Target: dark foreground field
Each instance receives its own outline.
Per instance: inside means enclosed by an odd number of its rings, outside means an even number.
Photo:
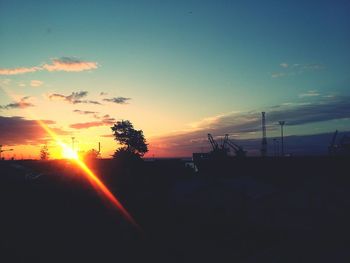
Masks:
[[[350,221],[349,160],[343,159],[314,158],[284,159],[251,159],[229,164],[218,164],[219,169],[212,168],[195,173],[179,161],[158,161],[129,166],[110,160],[99,160],[91,164],[94,170],[130,212],[141,227],[142,232],[130,225],[108,201],[93,188],[74,164],[63,161],[1,161],[0,167],[0,262],[289,262],[350,262]]]

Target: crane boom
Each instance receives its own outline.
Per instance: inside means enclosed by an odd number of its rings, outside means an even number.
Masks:
[[[225,149],[226,147],[226,145],[228,141],[228,134],[225,134],[225,136],[223,142],[221,146],[222,149]]]
[[[216,141],[215,141],[213,137],[209,132],[208,135],[208,139],[211,144],[211,145],[213,149],[213,150],[217,150],[218,149],[218,145]]]
[[[228,140],[227,143],[234,151],[236,155],[236,156],[241,157],[247,156],[246,155],[246,151],[244,151],[244,149],[240,146],[235,143],[231,140]]]

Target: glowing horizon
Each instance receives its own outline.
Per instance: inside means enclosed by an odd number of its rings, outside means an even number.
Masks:
[[[110,158],[119,145],[113,139],[110,127],[118,120],[130,120],[136,129],[142,129],[149,144],[149,157],[177,157],[208,149],[208,143],[202,143],[209,131],[219,137],[227,133],[236,139],[261,138],[261,132],[258,126],[261,111],[265,111],[269,137],[279,136],[277,121],[286,120],[286,135],[314,135],[331,132],[335,130],[350,131],[350,97],[348,69],[350,39],[348,33],[350,23],[348,3],[324,3],[317,5],[289,0],[281,2],[267,1],[250,4],[245,1],[204,1],[168,2],[151,5],[143,1],[137,3],[91,0],[87,6],[84,1],[39,3],[32,0],[22,1],[3,0],[0,9],[1,39],[0,60],[0,143],[15,149],[10,153],[5,153],[6,158],[38,158],[42,144],[48,144],[51,158],[61,158],[61,149],[34,124],[37,118],[46,121],[48,126],[59,135],[63,143],[70,144],[70,138],[74,136],[80,152],[95,149],[100,141],[102,158]],[[305,152],[315,146],[311,143],[304,146]],[[16,96],[6,97],[7,90]],[[257,143],[251,153],[260,148]],[[35,118],[26,111],[33,110]]]

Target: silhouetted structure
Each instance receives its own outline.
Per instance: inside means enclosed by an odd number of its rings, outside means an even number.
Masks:
[[[241,158],[246,156],[246,152],[243,147],[238,145],[234,142],[228,138],[228,134],[226,134],[221,145],[217,143],[211,134],[208,134],[208,140],[212,146],[212,150],[207,153],[193,153],[192,156],[193,162],[197,169],[200,169],[200,167],[206,166],[206,167],[214,165],[219,165],[230,162],[231,159]],[[230,150],[233,150],[234,156],[229,156]]]
[[[262,112],[262,137],[261,152],[261,156],[264,157],[267,155],[267,146],[266,131],[265,114],[265,112]]]
[[[0,160],[2,160],[2,152],[11,151],[13,151],[13,149],[2,149],[2,146],[4,145],[0,145]]]

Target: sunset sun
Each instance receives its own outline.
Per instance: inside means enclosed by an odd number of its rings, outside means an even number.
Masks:
[[[78,159],[78,155],[76,151],[75,151],[71,148],[66,145],[62,144],[61,146],[62,148],[61,155],[62,153],[62,158],[67,159],[72,159],[76,160]]]

